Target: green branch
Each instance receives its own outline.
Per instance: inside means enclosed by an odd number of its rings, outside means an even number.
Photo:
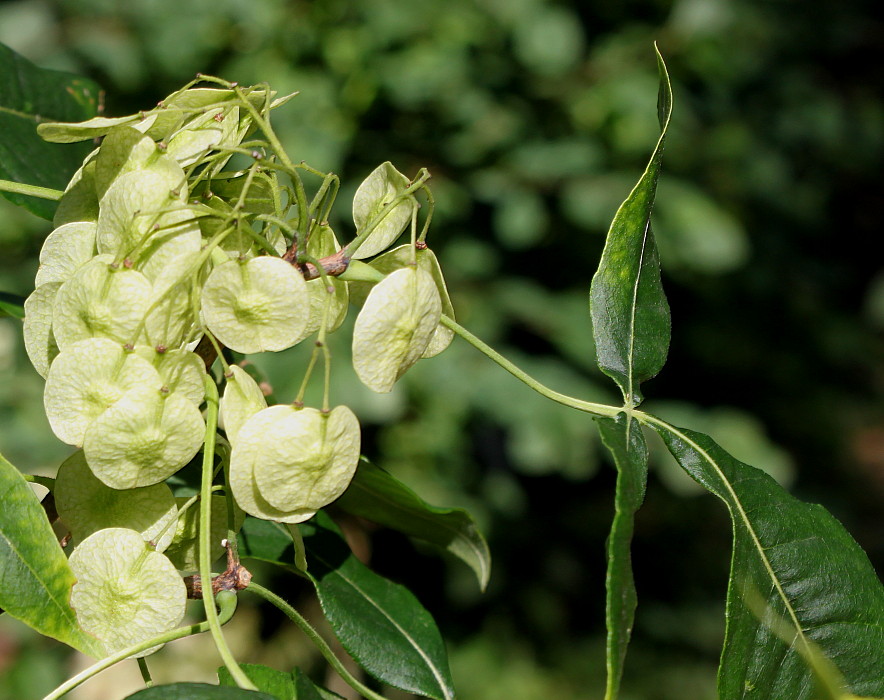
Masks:
[[[211,537],[211,498],[214,469],[215,439],[217,428],[219,401],[218,391],[213,379],[207,374],[205,378],[205,393],[207,405],[206,416],[206,435],[204,444],[200,498],[199,547],[199,568],[206,619],[216,647],[224,663],[239,687],[251,690],[258,690],[240,668],[226,642],[215,606],[214,595],[212,586],[211,559],[212,544]]]
[[[43,698],[43,700],[57,700],[95,675],[115,664],[152,647],[164,644],[185,637],[205,632],[210,629],[209,622],[205,621],[200,623],[178,628],[126,648],[99,661],[71,678]],[[220,613],[215,616],[220,625],[226,624],[232,617],[237,605],[237,599],[236,594],[230,591],[222,591],[216,599],[220,607]]]
[[[31,196],[43,199],[58,201],[64,195],[63,191],[32,185],[23,184],[5,180],[0,180],[0,191]]]
[[[536,380],[459,324],[451,318],[443,314],[440,323],[461,337],[504,369],[538,393],[549,399],[566,406],[595,415],[614,417],[626,409],[622,407],[617,407],[580,400],[552,390]]]

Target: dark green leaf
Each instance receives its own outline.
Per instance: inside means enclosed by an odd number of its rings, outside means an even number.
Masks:
[[[632,630],[637,599],[631,563],[630,546],[634,529],[634,514],[643,502],[647,479],[647,447],[639,422],[621,412],[616,418],[597,417],[602,440],[612,453],[618,473],[615,500],[615,514],[607,543],[606,610],[607,641],[606,646],[607,668],[606,700],[612,700],[618,696],[623,667]]]
[[[0,292],[0,317],[4,316],[8,316],[20,319],[24,319],[24,298],[20,297],[16,295],[4,292]]]
[[[140,700],[279,700],[267,693],[214,685],[202,683],[176,683],[174,684],[154,686],[137,692],[126,697]]]
[[[599,367],[620,386],[626,406],[636,406],[643,400],[639,385],[658,373],[665,362],[670,338],[669,307],[661,285],[658,255],[650,221],[662,159],[663,147],[671,113],[671,88],[665,65],[658,51],[657,56],[660,78],[658,107],[661,135],[646,170],[630,194],[617,211],[609,231],[599,267],[592,281],[590,293],[590,306]]]
[[[238,548],[240,557],[251,558],[277,564],[295,573],[300,573],[295,565],[295,551],[291,535],[282,524],[247,516],[238,535]]]
[[[241,664],[241,669],[258,690],[273,696],[279,700],[297,700],[297,695],[293,676],[289,673],[277,670],[266,666],[254,664]],[[222,665],[217,672],[220,685],[227,687],[238,687],[235,681],[227,668]]]
[[[802,658],[801,648],[813,643],[840,670],[853,693],[862,696],[884,696],[884,590],[866,555],[835,518],[819,505],[806,504],[786,493],[770,476],[733,458],[705,434],[675,428],[653,418],[654,426],[680,464],[695,480],[724,501],[729,509],[734,529],[734,547],[727,601],[727,628],[719,675],[720,698],[801,699],[812,697],[813,673]],[[790,630],[791,644],[784,643],[756,614],[760,607],[786,622]]]
[[[42,634],[56,639],[92,656],[102,656],[94,639],[81,631],[69,600],[75,577],[35,494],[17,469],[0,455],[0,501],[2,508],[0,515],[0,608]]]
[[[280,700],[323,700],[324,695],[320,692],[330,693],[323,689],[319,689],[300,669],[296,669],[291,672],[284,672],[266,666],[253,664],[241,664],[241,668],[245,674],[255,685],[259,691],[269,694]],[[223,686],[237,687],[227,668],[222,666],[218,670],[219,683]],[[331,693],[330,697],[338,697]]]
[[[96,114],[100,89],[93,81],[64,72],[42,69],[0,43],[0,178],[62,191],[93,146],[89,143],[62,145],[45,143],[37,134],[36,125],[44,121],[79,121],[89,119]],[[56,207],[56,202],[12,193],[3,193],[7,198],[41,217],[51,220]]]
[[[322,608],[334,631],[346,650],[371,675],[385,683],[418,694],[442,700],[453,698],[454,694],[445,647],[435,622],[410,591],[372,572],[354,556],[328,516],[321,512],[311,521],[301,525],[308,556],[310,577],[314,582]]]
[[[463,509],[431,507],[406,486],[381,469],[362,457],[355,476],[347,490],[336,503],[346,511],[390,528],[395,529],[457,556],[473,569],[483,591],[487,584],[490,573],[490,553],[486,542],[471,515]]]
[[[313,683],[300,669],[296,669],[291,673],[295,679],[296,697],[299,700],[344,700],[341,696]]]

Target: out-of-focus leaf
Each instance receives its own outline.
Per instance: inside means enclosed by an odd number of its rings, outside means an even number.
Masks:
[[[287,673],[266,666],[255,664],[241,664],[241,668],[245,674],[255,685],[259,691],[270,694],[278,700],[321,700],[325,697],[339,697],[333,694],[324,695],[330,691],[318,688],[299,668]],[[221,685],[227,687],[237,687],[235,682],[227,668],[223,666],[218,669],[218,678]]]
[[[445,647],[435,622],[410,591],[372,572],[354,556],[328,516],[321,512],[313,520],[301,525],[310,568],[310,578],[314,582],[322,609],[343,646],[363,668],[380,681],[404,690],[440,700],[455,698]]]
[[[279,700],[272,695],[266,693],[247,690],[236,687],[219,686],[202,683],[177,683],[150,687],[128,696],[126,700],[132,699],[143,700]]]
[[[590,305],[599,366],[603,372],[615,380],[620,387],[627,407],[638,405],[643,399],[639,386],[644,381],[656,375],[664,364],[668,350],[670,331],[669,308],[660,281],[659,259],[650,224],[650,220],[662,158],[663,145],[670,118],[672,93],[665,65],[658,51],[657,56],[660,78],[658,112],[661,134],[648,166],[637,184],[617,212],[611,225],[599,267],[593,279],[590,294]]]
[[[276,564],[293,572],[298,572],[295,562],[295,550],[292,537],[283,525],[247,515],[241,530],[238,535],[238,548],[240,557],[251,558]]]
[[[471,515],[464,509],[435,507],[428,504],[407,487],[382,469],[362,457],[355,476],[347,490],[335,503],[350,513],[402,532],[448,552],[464,561],[476,574],[480,586],[484,591],[490,575],[491,561],[488,546]]]
[[[24,298],[17,295],[4,292],[0,292],[0,317],[8,316],[20,319],[24,319]]]
[[[720,698],[801,699],[813,697],[812,671],[802,658],[800,648],[812,642],[840,670],[853,693],[863,696],[884,696],[884,588],[865,554],[835,518],[819,505],[802,503],[787,493],[770,476],[733,458],[705,434],[672,427],[654,418],[652,424],[683,468],[697,481],[727,504],[734,527],[734,547],[727,599],[727,627],[718,680]],[[754,613],[759,604],[787,622],[792,640],[788,646]]]
[[[2,506],[2,519],[0,523],[0,608],[44,635],[57,639],[83,652],[97,657],[101,655],[97,641],[81,630],[70,602],[71,591],[75,581],[74,575],[38,500],[19,471],[0,455],[0,502]]]
[[[94,82],[68,73],[40,68],[4,45],[0,44],[0,178],[62,191],[91,149],[91,144],[56,145],[45,142],[37,135],[36,125],[45,121],[78,121],[88,119],[96,114],[100,89]],[[3,192],[5,197],[41,217],[51,221],[56,208],[56,202],[22,195]]]
[[[608,566],[606,580],[607,671],[606,700],[612,700],[618,696],[625,658],[632,630],[637,599],[631,563],[630,546],[634,529],[634,515],[644,499],[647,477],[648,450],[640,424],[634,419],[622,413],[615,418],[600,417],[596,419],[599,424],[602,440],[613,455],[618,474],[615,501],[615,515],[607,542]]]

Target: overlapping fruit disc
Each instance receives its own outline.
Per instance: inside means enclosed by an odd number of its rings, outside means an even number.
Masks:
[[[241,427],[251,416],[267,407],[267,403],[263,393],[253,378],[241,367],[232,364],[226,380],[224,393],[220,400],[220,419],[228,440],[233,444]]]
[[[256,413],[242,425],[233,443],[230,466],[230,481],[234,496],[243,510],[258,517],[292,523],[307,520],[320,508],[330,503],[343,493],[355,472],[359,457],[360,433],[358,421],[350,409],[340,405],[326,414],[314,409],[280,405],[267,408]]]
[[[202,289],[202,310],[207,326],[223,344],[238,352],[247,353],[284,350],[302,339],[310,316],[310,307],[306,283],[302,275],[291,265],[280,258],[261,256],[244,262],[230,261],[214,268]]]
[[[197,501],[181,514],[169,534],[171,541],[164,553],[179,571],[197,571],[199,567],[199,502]],[[225,496],[213,495],[211,501],[211,529],[210,540],[212,544],[210,560],[214,561],[226,551],[221,543],[227,536],[229,524],[228,519],[227,501]],[[245,514],[234,502],[233,509],[233,530],[238,531],[244,520]],[[185,497],[177,497],[176,502],[180,509],[189,499]]]
[[[441,316],[441,299],[435,282],[430,274],[421,268],[407,267],[395,271],[372,288],[356,320],[353,335],[353,364],[359,378],[367,386],[377,392],[389,392],[402,374],[422,357],[435,333]]]
[[[179,625],[184,616],[187,593],[183,580],[167,557],[149,547],[138,531],[122,528],[109,528],[97,531],[82,541],[71,555],[69,562],[77,581],[72,590],[71,603],[82,629],[100,640],[109,654],[150,639]],[[157,650],[157,645],[135,655],[145,656]]]
[[[359,186],[353,200],[353,218],[356,226],[357,234],[371,224],[377,224],[352,257],[358,259],[365,259],[381,253],[393,243],[405,229],[412,219],[417,204],[413,198],[404,194],[410,183],[390,162],[385,162],[376,168]]]
[[[120,527],[135,530],[158,551],[164,551],[172,541],[177,514],[177,505],[171,490],[165,483],[134,489],[118,490],[110,488],[92,474],[82,451],[77,451],[62,464],[58,472],[53,492],[58,513],[62,521],[71,531],[75,545],[93,533],[106,528]]]
[[[455,314],[438,259],[431,249],[418,247],[409,244],[405,244],[386,252],[371,260],[370,267],[386,275],[414,264],[431,275],[436,285],[441,301],[441,312],[454,320]],[[453,331],[440,324],[436,328],[431,339],[421,357],[426,358],[433,357],[443,351],[450,343],[453,337]],[[368,282],[352,282],[348,284],[352,303],[359,305],[363,305],[372,288]]]

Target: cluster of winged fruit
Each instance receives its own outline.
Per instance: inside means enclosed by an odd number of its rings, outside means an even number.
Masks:
[[[288,524],[301,522],[341,495],[354,475],[360,452],[360,423],[347,406],[309,408],[300,403],[269,406],[258,383],[241,366],[227,364],[225,348],[241,354],[284,350],[318,333],[317,347],[342,323],[351,302],[362,306],[354,328],[353,355],[356,374],[368,387],[385,393],[414,362],[444,350],[452,337],[439,318],[453,313],[435,255],[416,236],[419,181],[411,182],[388,163],[379,166],[359,187],[353,203],[355,238],[342,250],[326,220],[338,188],[338,178],[289,161],[269,127],[268,113],[291,97],[275,99],[269,88],[182,88],[150,111],[119,118],[97,118],[78,124],[42,124],[39,131],[47,141],[100,141],[68,185],[41,253],[35,291],[26,301],[25,344],[33,365],[46,380],[44,404],[52,430],[63,442],[81,448],[60,467],[54,493],[59,514],[76,546],[69,560],[77,578],[71,601],[83,629],[98,638],[107,654],[179,624],[186,596],[181,573],[197,568],[196,498],[176,497],[166,482],[208,445],[204,412],[208,383],[223,387],[220,407],[223,478],[213,499],[213,543],[242,523],[243,513]],[[302,171],[323,178],[311,201],[301,180]],[[410,225],[412,242],[385,252]],[[247,165],[225,171],[233,156]],[[221,367],[216,377],[211,366],[216,357]]]

